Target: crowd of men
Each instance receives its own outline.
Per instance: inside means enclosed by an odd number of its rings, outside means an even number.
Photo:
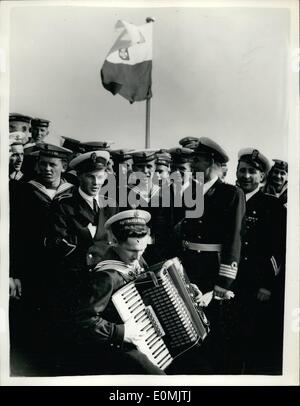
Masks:
[[[226,183],[228,155],[220,145],[206,137],[186,137],[179,140],[179,145],[168,149],[112,149],[108,141],[84,142],[64,136],[59,146],[46,142],[50,131],[50,120],[10,113],[9,157],[10,223],[10,315],[11,371],[13,375],[35,376],[99,374],[281,374],[282,363],[288,163],[274,158],[272,165],[262,152],[253,147],[239,150],[235,185]],[[210,323],[210,333],[201,345],[188,351],[177,359],[164,372],[155,366],[137,347],[144,334],[142,328],[130,322],[123,323],[112,303],[112,294],[125,284],[135,279],[150,266],[178,256],[195,291],[194,300],[202,305]],[[191,209],[184,197],[190,195],[195,206],[201,198],[204,205],[200,215],[188,216],[186,211]],[[112,198],[106,188],[113,177],[117,190],[123,189]],[[163,198],[165,190],[169,192],[168,205]],[[120,199],[125,190],[127,199]],[[179,195],[181,204],[174,203]],[[202,173],[201,181],[196,173]]]

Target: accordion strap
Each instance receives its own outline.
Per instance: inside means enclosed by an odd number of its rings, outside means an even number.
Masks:
[[[94,269],[95,272],[109,270],[115,270],[124,275],[126,275],[132,277],[136,277],[145,270],[141,267],[136,268],[121,261],[115,260],[106,260],[98,263]]]
[[[114,260],[106,260],[98,263],[94,269],[95,272],[109,270],[113,269],[123,274],[128,274],[128,272],[131,268],[123,262],[122,261]]]

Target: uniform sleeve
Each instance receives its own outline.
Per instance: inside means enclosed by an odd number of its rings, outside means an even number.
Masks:
[[[240,188],[236,188],[232,199],[228,206],[226,220],[224,227],[225,232],[220,255],[220,266],[216,284],[221,287],[228,289],[230,288],[237,275],[241,249],[241,239],[242,231],[246,209],[244,194]]]
[[[266,233],[264,241],[265,247],[264,247],[266,255],[264,257],[260,265],[261,269],[260,276],[260,288],[264,288],[272,291],[274,282],[276,278],[282,270],[285,264],[286,242],[286,210],[277,199],[273,201],[272,210],[269,211],[264,220]]]
[[[72,235],[68,226],[68,213],[67,213],[62,200],[54,202],[51,211],[50,220],[47,229],[45,243],[46,248],[56,257],[61,258],[67,257],[69,255],[77,248],[77,241],[76,234]]]
[[[78,315],[74,318],[80,328],[88,328],[89,332],[96,341],[108,343],[113,346],[120,346],[123,344],[124,334],[124,324],[118,324],[113,322],[108,319],[110,313],[109,306],[114,306],[110,303],[113,293],[121,286],[115,271],[100,271],[94,273],[92,277],[91,288],[91,293],[86,302],[87,304],[85,308],[79,310]]]

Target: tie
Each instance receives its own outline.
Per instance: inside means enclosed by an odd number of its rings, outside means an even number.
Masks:
[[[99,207],[96,199],[94,197],[93,199],[93,209],[96,214],[100,213],[99,212]]]
[[[93,202],[93,209],[95,214],[94,225],[96,225],[96,227],[98,223],[99,207],[96,199],[94,197]]]

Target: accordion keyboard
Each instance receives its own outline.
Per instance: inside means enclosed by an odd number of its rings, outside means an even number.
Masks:
[[[136,347],[149,358],[151,362],[163,370],[171,363],[173,359],[162,337],[166,334],[165,333],[151,306],[146,306],[139,293],[134,283],[130,283],[114,294],[113,299],[114,304],[118,311],[123,321],[126,322],[129,318],[133,317],[137,325],[141,330],[145,332],[145,335]]]
[[[201,344],[209,331],[209,325],[202,311],[197,308],[191,297],[189,290],[189,281],[179,260],[175,258],[153,266],[150,271],[143,273],[134,281],[129,283],[112,295],[112,300],[118,312],[124,323],[132,317],[137,327],[146,333],[143,339],[139,341],[137,348],[147,356],[157,366],[163,370],[177,357],[195,345]]]

